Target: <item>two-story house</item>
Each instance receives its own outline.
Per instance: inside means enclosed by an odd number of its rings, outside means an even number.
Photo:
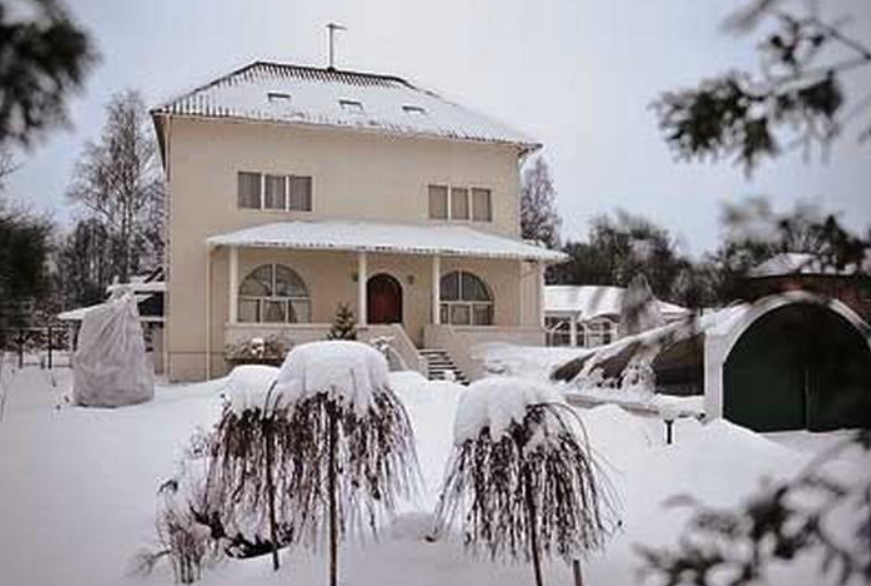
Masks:
[[[500,340],[544,345],[544,270],[547,263],[563,261],[563,255],[520,240],[519,164],[540,145],[522,134],[397,77],[257,61],[152,110],[168,182],[168,245],[165,359],[171,379],[200,379],[226,372],[225,347],[256,336],[280,335],[291,344],[324,338],[340,302],[354,310],[362,337],[388,336],[408,366],[426,372],[428,358],[452,360],[470,378],[477,374],[469,351],[476,343]]]

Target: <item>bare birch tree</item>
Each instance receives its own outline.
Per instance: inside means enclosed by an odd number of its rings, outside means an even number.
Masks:
[[[99,141],[88,143],[77,165],[73,182],[67,196],[73,201],[82,204],[96,218],[103,223],[112,238],[115,275],[125,283],[133,273],[145,266],[154,266],[162,260],[163,248],[163,221],[165,197],[165,186],[160,166],[156,141],[148,126],[147,113],[141,96],[136,91],[129,90],[113,97],[107,108],[107,119]]]
[[[540,242],[544,244],[549,248],[558,248],[560,244],[560,232],[561,220],[555,206],[556,193],[548,164],[542,157],[538,157],[528,168],[524,170],[521,191],[521,230],[523,238]]]

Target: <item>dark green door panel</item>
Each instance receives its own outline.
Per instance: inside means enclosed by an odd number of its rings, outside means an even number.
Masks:
[[[832,310],[818,304],[803,303],[789,305],[770,312],[759,319],[742,335],[733,348],[724,367],[724,416],[731,421],[758,431],[801,429],[821,430],[871,425],[871,351],[861,332]]]

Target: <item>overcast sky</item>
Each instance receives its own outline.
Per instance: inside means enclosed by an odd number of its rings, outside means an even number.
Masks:
[[[845,222],[855,229],[871,225],[871,144],[858,145],[854,128],[832,150],[829,161],[804,161],[800,152],[766,165],[750,180],[733,164],[676,163],[659,133],[650,103],[661,91],[695,84],[699,79],[734,68],[755,67],[754,37],[737,38],[722,31],[719,24],[739,4],[734,0],[288,0],[74,0],[68,4],[76,17],[92,33],[103,58],[88,80],[86,92],[72,104],[73,129],[52,133],[47,141],[21,156],[23,165],[10,182],[13,194],[66,223],[74,213],[62,196],[84,142],[99,135],[104,106],[112,94],[127,87],[141,90],[149,106],[255,59],[270,59],[317,66],[325,66],[327,47],[325,24],[333,20],[349,27],[339,40],[338,67],[403,76],[531,134],[545,145],[544,153],[554,172],[565,237],[581,237],[591,216],[621,207],[649,217],[672,230],[693,253],[716,246],[720,202],[765,193],[779,206],[788,207],[798,198],[816,200],[829,209],[842,211]],[[829,10],[853,13],[857,18],[849,30],[855,37],[871,39],[871,0],[838,0]]]

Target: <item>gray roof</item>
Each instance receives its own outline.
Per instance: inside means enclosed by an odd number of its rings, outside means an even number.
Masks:
[[[423,136],[480,142],[511,144],[525,151],[537,149],[540,145],[528,136],[505,125],[418,87],[399,77],[258,61],[184,94],[152,110],[153,115],[186,116],[251,120],[321,127],[330,127],[400,135]]]
[[[540,247],[527,242],[476,230],[464,225],[433,225],[341,220],[296,220],[260,225],[210,237],[206,240],[212,246],[235,246],[257,248],[284,248],[318,250],[331,250],[489,258],[515,259],[556,263],[566,261],[568,256],[561,252]]]

